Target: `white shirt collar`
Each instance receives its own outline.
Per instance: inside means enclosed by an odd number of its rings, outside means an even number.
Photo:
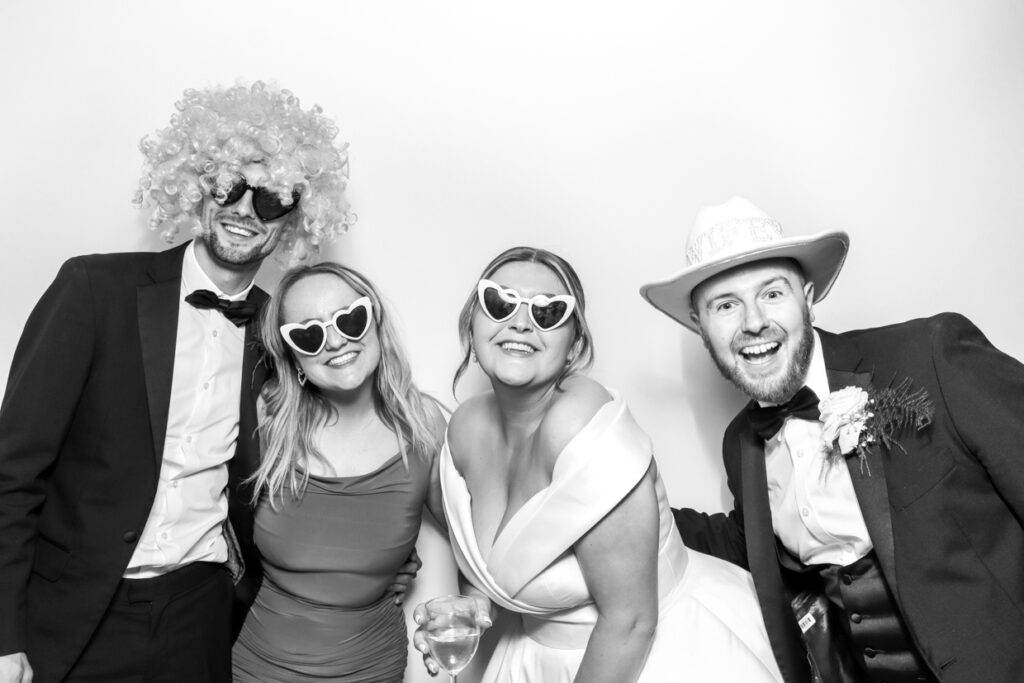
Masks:
[[[814,339],[814,347],[807,375],[805,379],[805,385],[814,391],[820,400],[828,396],[830,390],[826,368],[819,335],[816,330],[812,330]]]
[[[228,295],[222,292],[203,270],[197,259],[195,251],[195,241],[193,240],[187,245],[182,268],[182,276],[183,290],[187,294],[204,289],[211,291],[219,297],[232,301],[240,301],[246,299],[254,284],[253,280],[241,291],[232,295]]]

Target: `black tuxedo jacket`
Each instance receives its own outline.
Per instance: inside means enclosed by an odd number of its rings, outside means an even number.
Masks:
[[[819,331],[831,391],[851,385],[880,388],[910,378],[915,388],[924,388],[936,406],[932,424],[920,431],[899,434],[901,449],[873,448],[863,472],[856,457],[846,463],[880,563],[920,652],[941,682],[1024,682],[1024,365],[995,349],[975,326],[962,316],[946,314],[892,326],[836,335]],[[744,409],[728,426],[722,448],[729,485],[736,501],[733,513],[708,515],[685,509],[674,511],[685,544],[751,569],[770,640],[782,673],[788,682],[811,680],[798,628],[789,605],[789,592],[800,576],[787,568],[788,558],[774,536],[767,492],[763,443],[752,431]]]
[[[29,317],[14,356],[0,415],[0,654],[27,651],[37,681],[61,680],[83,649],[108,606],[145,526],[157,487],[169,410],[184,245],[164,252],[82,256],[66,262]],[[257,584],[259,563],[252,542],[252,517],[247,497],[237,486],[258,464],[255,397],[261,383],[252,323],[247,327],[240,398],[240,424],[236,452],[230,464],[229,510],[250,574],[239,584],[237,613],[243,616]],[[268,295],[254,287],[248,300],[261,305]]]

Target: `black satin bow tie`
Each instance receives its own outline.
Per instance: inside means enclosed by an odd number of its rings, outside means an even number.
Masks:
[[[760,437],[766,441],[774,436],[781,428],[787,417],[815,420],[821,416],[818,407],[819,400],[815,392],[805,385],[788,402],[775,406],[753,406],[748,409],[748,416],[754,430]]]
[[[247,301],[232,301],[221,298],[209,290],[200,289],[194,291],[185,297],[186,302],[199,309],[212,309],[219,310],[231,322],[237,327],[241,327],[254,317],[257,312],[257,306]]]

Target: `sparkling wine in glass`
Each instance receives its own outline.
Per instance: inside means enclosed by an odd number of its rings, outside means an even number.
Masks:
[[[451,683],[457,683],[456,675],[468,665],[475,653],[479,642],[480,630],[476,620],[476,599],[464,596],[447,596],[433,599],[426,604],[427,621],[425,630],[426,640],[432,656],[443,669],[449,673]]]

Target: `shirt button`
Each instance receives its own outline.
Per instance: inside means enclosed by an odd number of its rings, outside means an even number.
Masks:
[[[168,532],[163,532],[160,534],[160,538],[164,540],[166,540],[170,537],[169,536]]]
[[[125,543],[135,543],[138,539],[139,536],[137,532],[133,531],[128,531],[123,534],[122,539]]]
[[[797,458],[802,458],[804,454],[804,450],[802,449],[797,449],[795,454]]]
[[[804,517],[808,517],[810,513],[809,509],[807,507],[803,507],[801,510],[801,515]]]
[[[852,584],[853,580],[852,576],[848,574],[844,574],[841,579],[843,584],[848,586]]]
[[[862,615],[858,613],[854,613],[850,615],[850,619],[853,623],[857,624],[861,623],[862,619]]]
[[[187,435],[185,441],[188,443],[192,443],[193,438],[191,435]]]
[[[215,337],[219,336],[218,335],[218,330],[213,330],[212,332],[212,336]]]
[[[178,482],[177,480],[170,482],[170,487],[173,488],[178,488]]]
[[[209,382],[204,382],[203,386],[201,387],[205,390],[209,388]]]

